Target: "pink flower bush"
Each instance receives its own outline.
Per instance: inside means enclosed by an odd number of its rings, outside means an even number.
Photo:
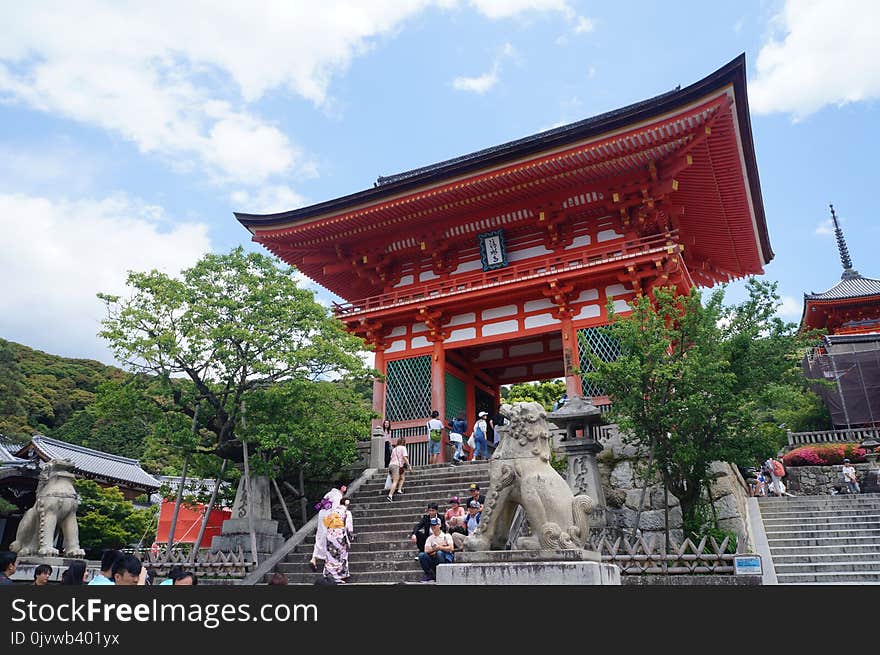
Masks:
[[[782,461],[785,466],[825,466],[841,464],[844,458],[849,458],[853,463],[866,462],[865,450],[856,443],[840,443],[838,444],[818,444],[803,446],[791,451],[784,456]]]

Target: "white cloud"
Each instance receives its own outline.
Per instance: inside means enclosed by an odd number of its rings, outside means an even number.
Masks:
[[[8,3],[3,9],[3,37],[0,41],[0,101],[11,102],[98,127],[132,142],[143,152],[168,157],[176,167],[205,169],[214,181],[258,186],[278,182],[271,178],[314,173],[314,167],[279,128],[255,112],[253,105],[270,91],[281,90],[295,94],[323,108],[333,105],[327,91],[334,76],[344,73],[354,58],[371,49],[381,37],[393,35],[408,19],[432,5],[448,10],[457,4],[451,0],[328,0],[319,4],[305,0],[266,0],[253,6],[225,0],[205,4],[160,0],[146,4],[122,1],[92,0],[76,3],[51,1],[38,3]],[[561,12],[568,17],[573,13],[564,0],[472,0],[470,5],[490,19],[508,18],[526,12]]]
[[[456,77],[453,81],[453,87],[458,90],[473,92],[479,94],[487,93],[498,81],[498,73],[497,66],[493,66],[492,70],[479,76],[473,77]]]
[[[825,236],[834,234],[834,229],[832,219],[828,219],[817,226],[815,230],[815,234]]]
[[[97,335],[105,310],[96,292],[124,294],[126,271],[158,269],[171,274],[191,265],[203,254],[211,249],[207,225],[199,223],[171,223],[160,207],[143,203],[122,195],[97,200],[61,201],[21,194],[0,194],[0,242],[10,246],[0,250],[0,277],[3,281],[3,292],[0,296],[0,336],[53,353],[111,361],[111,355]]]
[[[490,19],[507,18],[530,11],[545,12],[549,11],[560,12],[566,15],[571,15],[573,11],[566,0],[470,0],[470,4]]]
[[[491,70],[481,75],[473,77],[461,76],[455,78],[452,83],[453,88],[457,90],[472,92],[479,94],[486,93],[498,83],[502,62],[506,58],[513,58],[517,56],[517,52],[514,46],[508,42],[504,44],[494,61]]]
[[[252,213],[266,214],[286,211],[300,207],[306,204],[306,200],[292,189],[284,185],[260,187],[256,192],[241,190],[232,193],[230,198],[236,209]]]
[[[803,309],[803,302],[796,299],[790,296],[783,296],[779,306],[777,309],[777,314],[780,318],[787,319],[798,319],[801,317]]]
[[[789,112],[798,120],[828,105],[841,105],[880,97],[880,41],[877,37],[876,27],[880,22],[880,4],[874,0],[786,0],[784,7],[771,23],[780,27],[783,34],[772,37],[761,49],[756,62],[757,76],[749,85],[750,106],[759,113]]]
[[[595,22],[589,18],[582,16],[578,16],[577,23],[574,29],[575,33],[581,34],[582,33],[588,33],[594,31],[595,27]]]

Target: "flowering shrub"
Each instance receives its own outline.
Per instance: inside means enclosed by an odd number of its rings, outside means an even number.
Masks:
[[[840,443],[838,444],[818,444],[803,446],[791,451],[784,456],[782,461],[785,466],[824,466],[841,464],[844,458],[849,458],[853,463],[866,462],[865,450],[856,443]]]

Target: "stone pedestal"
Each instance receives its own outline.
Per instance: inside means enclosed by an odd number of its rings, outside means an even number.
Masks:
[[[437,584],[444,585],[620,585],[620,570],[615,564],[602,564],[598,552],[582,550],[536,551],[516,550],[465,552],[455,553],[456,563],[438,565],[436,570]]]
[[[96,575],[100,574],[100,560],[84,560],[82,558],[26,556],[17,559],[16,571],[11,579],[16,582],[34,582],[34,571],[39,564],[48,564],[53,568],[48,579],[52,582],[60,582],[63,573],[74,561],[86,561],[86,573],[85,580],[86,584]]]
[[[240,547],[249,561],[254,561],[250,536],[250,523],[248,519],[249,507],[253,512],[253,524],[256,537],[258,560],[263,560],[281,546],[284,540],[282,535],[278,532],[278,522],[271,519],[271,510],[270,481],[268,477],[256,476],[251,479],[251,488],[253,497],[249,506],[246,481],[243,475],[237,490],[231,518],[223,522],[220,536],[212,537],[211,552],[222,551],[226,552],[235,551]]]

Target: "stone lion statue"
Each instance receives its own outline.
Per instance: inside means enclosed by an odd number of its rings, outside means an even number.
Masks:
[[[540,404],[533,402],[520,402],[512,405],[504,404],[500,411],[510,422],[490,462],[490,491],[486,500],[478,529],[465,540],[464,551],[504,550],[517,505],[522,506],[532,532],[532,536],[520,537],[512,547],[518,550],[539,550],[584,549],[589,537],[589,515],[595,504],[588,495],[574,496],[567,483],[549,463],[552,439],[547,424],[545,411]]]
[[[78,497],[73,485],[74,475],[72,471],[74,464],[69,460],[54,459],[43,464],[36,493],[36,502],[24,515],[18,527],[15,540],[9,547],[21,557],[29,555],[56,556],[60,553],[53,545],[56,529],[60,526],[64,543],[64,554],[69,557],[84,557],[85,551],[80,548],[76,515],[78,504]]]

